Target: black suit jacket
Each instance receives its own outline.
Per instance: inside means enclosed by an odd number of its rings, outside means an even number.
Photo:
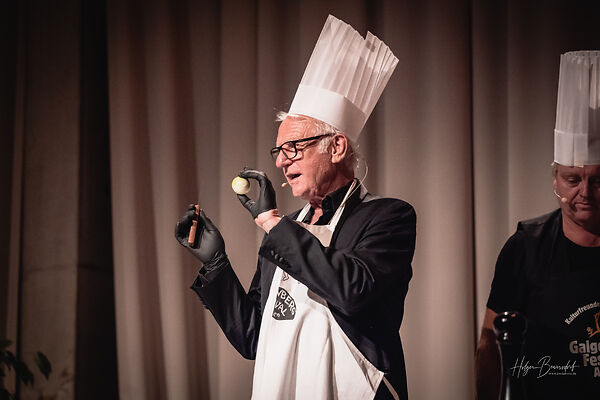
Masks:
[[[369,361],[384,373],[401,398],[407,398],[406,376],[402,346],[398,331],[403,317],[404,301],[412,274],[411,262],[414,253],[416,232],[416,215],[411,205],[398,199],[368,197],[363,200],[358,189],[348,200],[329,247],[323,247],[317,238],[294,221],[294,217],[284,217],[264,238],[260,248],[257,269],[248,292],[244,290],[227,260],[215,270],[196,279],[192,287],[213,315],[232,345],[246,358],[255,359],[262,314],[269,316],[273,310],[264,310],[275,268],[279,267],[325,300],[339,325],[350,339]],[[323,202],[335,210],[341,201],[340,194],[335,192]]]

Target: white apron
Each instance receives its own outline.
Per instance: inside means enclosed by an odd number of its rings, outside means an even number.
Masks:
[[[254,371],[252,400],[310,400],[331,399],[354,400],[373,399],[384,374],[366,359],[348,338],[336,322],[325,301],[302,284],[277,267],[274,275],[261,324]],[[334,231],[343,211],[347,199],[355,186],[356,180],[351,186],[329,225],[309,225],[301,223],[311,207],[308,203],[297,217],[297,222],[318,238],[323,246],[329,246]],[[361,199],[366,195],[366,190],[361,186]],[[386,381],[388,388],[397,397],[391,385]]]

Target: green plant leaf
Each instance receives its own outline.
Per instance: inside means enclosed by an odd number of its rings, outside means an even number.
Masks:
[[[8,355],[6,351],[0,350],[0,365],[4,364],[8,365]]]
[[[1,387],[0,388],[0,400],[8,400],[13,399],[13,397],[5,388]]]
[[[6,348],[12,344],[12,341],[7,339],[0,339],[0,349],[2,349]]]
[[[26,385],[32,386],[34,382],[34,376],[30,370],[24,362],[20,360],[16,360],[14,367],[17,378]]]
[[[13,368],[14,368],[15,364],[17,361],[16,357],[14,355],[11,351],[6,351],[6,359],[5,363],[7,366],[9,370]]]
[[[34,357],[34,361],[40,371],[45,377],[47,380],[52,370],[51,364],[46,356],[41,352],[37,352]]]

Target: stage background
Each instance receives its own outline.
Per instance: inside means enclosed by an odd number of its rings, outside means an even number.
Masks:
[[[302,204],[277,184],[284,179],[267,154],[276,137],[275,110],[287,110],[324,21],[330,12],[364,34],[368,29],[387,43],[400,62],[360,139],[360,148],[370,166],[366,184],[372,193],[404,199],[417,211],[417,244],[402,333],[411,399],[474,399],[474,353],[497,254],[519,220],[544,213],[558,207],[550,185],[559,55],[567,50],[600,49],[600,28],[594,1],[369,1],[365,0],[323,1],[169,1],[67,0],[59,2],[24,0],[0,4],[0,185],[0,335],[16,341],[11,348],[30,362],[34,351],[42,350],[54,364],[49,382],[37,375],[35,388],[20,388],[22,398],[93,399],[242,399],[250,397],[253,364],[236,354],[190,287],[199,265],[173,238],[174,225],[190,203],[198,201],[226,238],[228,256],[246,288],[256,267],[256,254],[262,235],[230,189],[231,180],[245,165],[265,170],[275,183],[280,211],[291,212]]]

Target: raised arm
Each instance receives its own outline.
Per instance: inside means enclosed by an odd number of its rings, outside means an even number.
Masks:
[[[393,286],[399,287],[399,282],[406,284],[412,275],[411,261],[414,253],[416,216],[412,207],[407,203],[393,199],[374,200],[359,226],[342,227],[342,229],[355,229],[353,242],[341,247],[335,244],[331,247],[324,247],[317,238],[290,218],[285,217],[274,227],[266,238],[260,250],[260,254],[287,272],[344,314],[349,315],[360,312],[377,296],[383,294],[389,288]]]
[[[260,269],[257,270],[248,293],[246,293],[230,264],[226,254],[224,241],[219,231],[212,221],[206,216],[203,210],[196,211],[197,207],[192,204],[181,220],[175,226],[175,236],[179,243],[187,249],[203,264],[196,279],[191,287],[199,296],[204,304],[210,311],[228,339],[243,357],[253,359],[255,355],[261,316]],[[196,226],[196,231],[190,236],[192,226]]]

